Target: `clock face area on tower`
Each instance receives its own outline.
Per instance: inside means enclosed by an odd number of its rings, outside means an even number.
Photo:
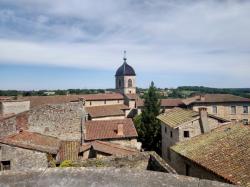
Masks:
[[[124,62],[117,70],[115,75],[116,79],[116,90],[121,93],[126,94],[135,94],[136,92],[136,75],[134,69],[129,65],[128,65],[126,61],[128,59],[125,57],[123,58]]]

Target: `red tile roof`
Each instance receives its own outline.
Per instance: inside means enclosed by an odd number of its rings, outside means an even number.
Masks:
[[[139,107],[143,107],[144,105],[144,99],[138,98],[136,101],[136,106]]]
[[[0,103],[2,101],[11,100],[15,97],[11,96],[0,96]]]
[[[30,102],[30,107],[32,108],[41,106],[51,104],[57,104],[66,103],[72,101],[76,101],[82,96],[80,95],[64,95],[60,96],[34,96],[24,97],[21,99],[29,100]]]
[[[183,104],[182,99],[161,99],[161,106],[168,107],[175,107],[179,106]]]
[[[137,137],[138,135],[137,133],[133,122],[132,119],[126,118],[127,119],[115,120],[106,120],[90,121],[86,121],[85,124],[86,129],[85,140],[90,141],[88,140],[93,140],[112,139],[116,139]],[[122,124],[123,126],[123,135],[118,135],[117,130],[118,132],[118,125],[119,125]]]
[[[125,116],[125,114],[123,110],[128,110],[129,108],[129,107],[123,104],[117,104],[115,105],[107,105],[97,106],[85,107],[87,113],[92,117],[98,117],[115,116]]]
[[[161,99],[161,107],[177,107],[182,105],[183,104],[182,99]],[[139,107],[143,107],[144,105],[144,99],[138,98],[136,101],[136,105]]]
[[[83,95],[80,97],[87,101],[91,101],[106,100],[123,100],[124,98],[122,94],[118,93],[106,93],[102,94],[89,94]]]
[[[139,95],[135,94],[127,94],[125,95],[128,99],[133,100],[135,100],[139,98]]]
[[[129,148],[113,143],[101,141],[95,140],[97,141],[95,141],[88,143],[84,143],[82,146],[81,152],[82,150],[83,152],[91,148],[91,147],[96,151],[102,152],[108,154],[116,156],[120,156],[133,155],[138,153],[139,151],[135,149]]]
[[[57,158],[61,161],[67,160],[76,161],[78,160],[78,156],[80,148],[80,141],[61,141],[61,145],[59,151],[59,158]]]
[[[250,125],[234,124],[228,124],[215,129],[209,133],[204,134],[179,143],[172,147],[171,149],[188,159],[203,167],[212,172],[235,184],[246,186],[250,186]]]
[[[195,96],[190,98],[184,99],[183,102],[184,103],[187,105],[189,105],[195,103],[219,103],[236,102],[250,102],[250,99],[248,98],[244,98],[242,97],[229,94],[205,94],[203,95]]]
[[[23,148],[45,152],[55,154],[58,152],[60,145],[60,140],[54,137],[48,136],[33,132],[23,131],[16,134],[5,137],[0,139],[0,143],[18,147]]]

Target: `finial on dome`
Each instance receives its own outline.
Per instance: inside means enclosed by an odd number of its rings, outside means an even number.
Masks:
[[[124,57],[123,58],[125,64],[127,59],[126,56],[126,50],[124,50]]]

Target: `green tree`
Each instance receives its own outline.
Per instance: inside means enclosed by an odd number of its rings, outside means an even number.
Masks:
[[[143,108],[141,116],[137,116],[135,119],[135,122],[139,137],[139,141],[143,142],[142,143],[142,147],[146,150],[153,150],[160,154],[161,150],[161,130],[160,123],[157,117],[160,113],[160,102],[159,98],[160,98],[156,88],[153,82],[151,82],[151,84],[148,90],[144,95],[144,108]]]

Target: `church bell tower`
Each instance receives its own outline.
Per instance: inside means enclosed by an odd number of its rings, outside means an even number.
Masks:
[[[127,64],[126,51],[124,51],[123,63],[117,70],[115,75],[116,81],[116,90],[121,93],[124,94],[136,94],[136,75],[134,70],[131,66]]]

